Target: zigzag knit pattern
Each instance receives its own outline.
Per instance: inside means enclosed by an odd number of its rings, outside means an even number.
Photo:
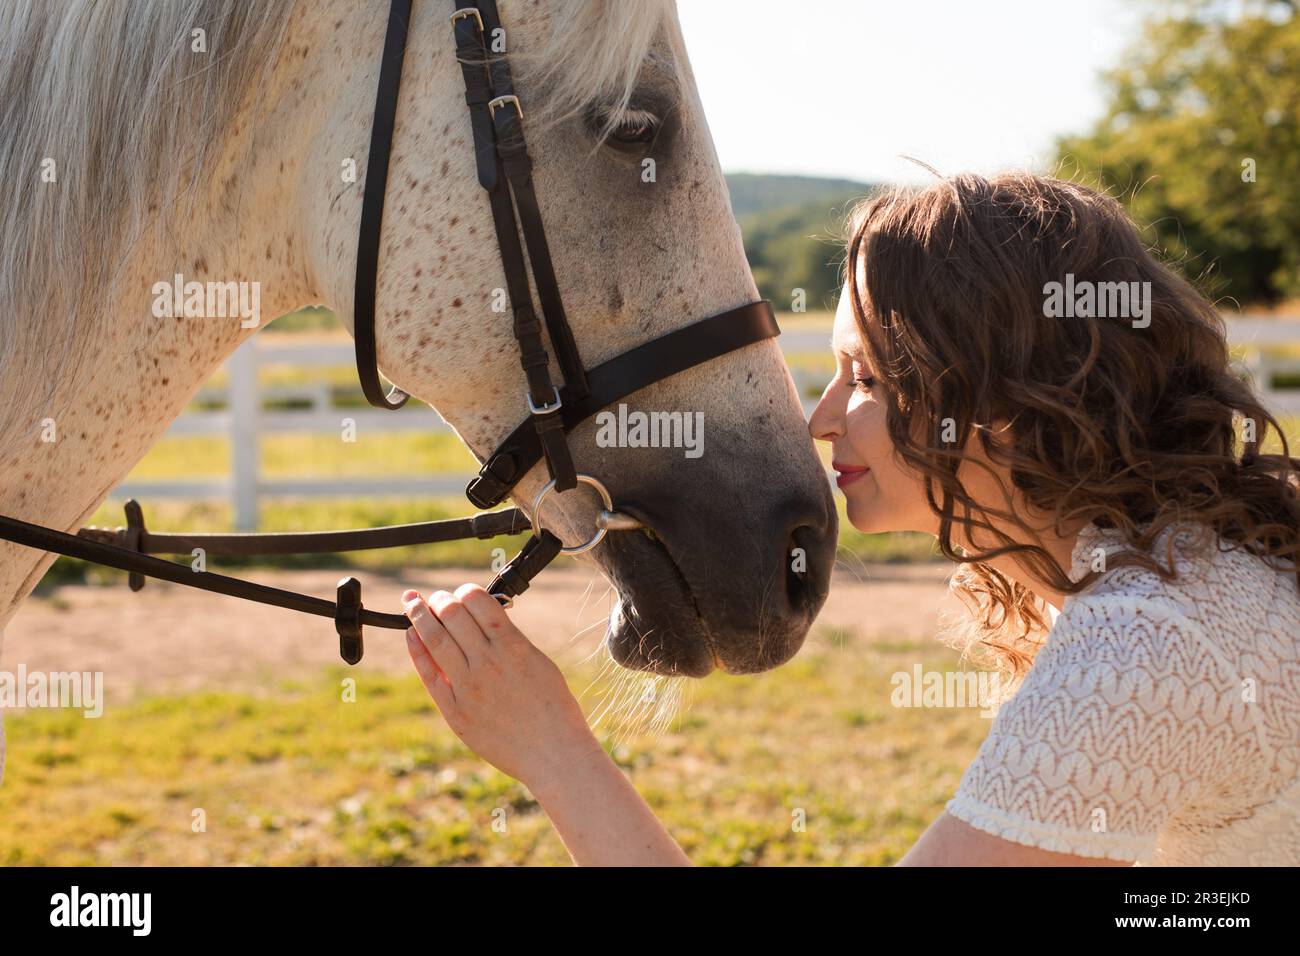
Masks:
[[[1146,569],[1123,567],[1104,574],[1085,593],[1069,597],[1022,685],[1002,707],[947,809],[951,815],[1000,838],[1058,852],[1160,865],[1300,865],[1300,594],[1294,577],[1190,524],[1165,529],[1151,551],[1164,564],[1167,547],[1179,577],[1167,583]],[[1080,534],[1073,551],[1071,577],[1079,581],[1101,554],[1112,555],[1126,549],[1118,533],[1091,525]]]

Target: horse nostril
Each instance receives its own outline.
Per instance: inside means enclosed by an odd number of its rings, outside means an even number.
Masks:
[[[818,537],[817,529],[803,524],[791,534],[786,550],[786,569],[785,578],[787,599],[790,610],[796,613],[806,613],[814,608],[817,602],[818,589],[811,565],[817,558],[818,551],[816,544]]]

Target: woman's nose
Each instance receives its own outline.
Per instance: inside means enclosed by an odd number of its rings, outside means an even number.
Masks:
[[[844,434],[843,426],[844,406],[848,403],[838,401],[836,382],[832,381],[825,389],[809,420],[809,432],[815,440],[830,441]]]

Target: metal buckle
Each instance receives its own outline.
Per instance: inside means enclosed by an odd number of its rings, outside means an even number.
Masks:
[[[477,7],[467,7],[458,9],[450,15],[450,19],[453,24],[460,18],[471,16],[477,21],[478,27],[480,33],[484,33],[484,26],[480,12]]]
[[[577,474],[578,482],[590,485],[599,494],[603,507],[595,522],[597,530],[594,536],[586,542],[578,546],[561,548],[561,553],[568,555],[579,555],[591,550],[598,545],[607,533],[612,530],[633,530],[644,527],[643,523],[634,517],[613,510],[612,499],[607,489],[600,481],[589,475]],[[548,495],[554,490],[556,483],[552,478],[541,490],[533,502],[532,513],[532,528],[534,535],[540,535],[542,531],[540,519],[541,507]]]
[[[492,116],[494,117],[496,111],[499,106],[503,106],[508,103],[514,106],[521,122],[523,118],[522,109],[517,95],[511,94],[497,97],[489,101],[488,105]]]
[[[554,403],[545,404],[538,406],[534,403],[531,394],[526,392],[526,396],[530,413],[537,415],[547,414],[559,410],[562,406],[562,401],[558,386],[553,386],[554,399]]]

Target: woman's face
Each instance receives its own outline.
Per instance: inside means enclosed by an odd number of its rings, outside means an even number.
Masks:
[[[920,476],[897,461],[886,427],[885,384],[870,366],[851,309],[848,285],[841,292],[832,337],[832,347],[837,365],[836,375],[826,388],[809,422],[813,438],[831,443],[837,483],[846,500],[848,520],[856,529],[865,532],[917,531],[938,533],[938,519],[928,506]]]

